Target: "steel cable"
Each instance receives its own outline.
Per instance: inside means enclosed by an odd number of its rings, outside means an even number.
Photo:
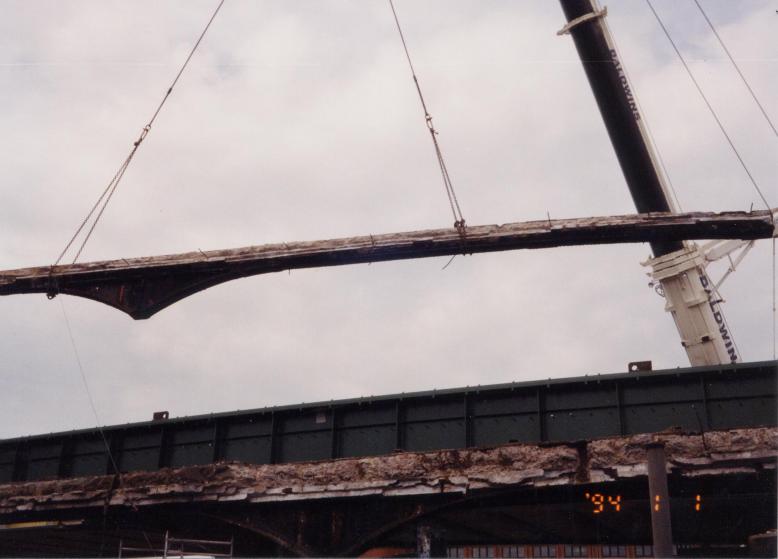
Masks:
[[[454,220],[454,227],[464,235],[465,227],[465,220],[462,212],[438,141],[436,137],[438,133],[435,129],[422,92],[409,52],[401,26],[392,0],[388,0],[411,72],[424,114],[426,124],[431,136],[447,196]]]
[[[709,100],[706,96],[687,63],[656,10],[650,0],[645,0],[649,7],[687,72],[690,78],[731,148],[762,201],[768,210],[773,211],[765,196],[730,137]]]
[[[742,72],[711,21],[698,0],[693,0],[711,29],[716,38],[745,85],[765,119],[775,135],[778,136],[778,132],[772,121]]]
[[[226,0],[221,0],[217,6],[175,77],[150,119],[133,145],[131,151],[77,229],[56,260],[53,265],[58,265],[76,240],[96,211],[100,208],[77,251],[72,263],[76,262],[92,235],[106,208],[117,188],[122,178],[139,147],[150,131],[153,124],[183,73],[212,23]]]

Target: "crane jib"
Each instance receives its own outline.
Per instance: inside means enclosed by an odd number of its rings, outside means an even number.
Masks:
[[[647,137],[643,119],[638,111],[638,103],[618,54],[617,48],[605,23],[606,10],[598,10],[593,0],[559,0],[568,21],[568,29],[580,58],[630,194],[639,213],[673,211],[665,187],[662,176],[658,169],[657,158]],[[682,249],[682,242],[651,242],[653,255],[658,257]],[[585,17],[596,13],[598,17]]]

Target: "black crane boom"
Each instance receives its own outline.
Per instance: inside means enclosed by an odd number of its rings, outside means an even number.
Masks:
[[[600,11],[593,0],[559,0],[569,25],[564,29],[571,34],[610,138],[638,213],[669,212],[673,210],[664,190],[655,159],[649,144],[637,102],[628,82],[625,72],[603,18],[605,11]],[[679,241],[655,241],[650,244],[655,257],[682,249],[683,244]]]

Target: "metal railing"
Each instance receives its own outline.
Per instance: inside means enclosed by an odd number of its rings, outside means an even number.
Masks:
[[[119,539],[118,558],[162,557],[164,559],[171,558],[206,558],[233,558],[234,538],[227,540],[211,540],[171,537],[166,530],[161,548],[148,547],[137,547],[124,545],[124,541]]]

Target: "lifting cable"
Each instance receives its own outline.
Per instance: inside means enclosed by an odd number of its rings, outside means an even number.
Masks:
[[[778,132],[772,121],[753,90],[728,49],[698,0],[694,0],[695,3],[717,39],[719,43],[737,72],[760,110],[765,119],[775,135],[778,136]]]
[[[403,47],[412,75],[413,79],[424,113],[425,121],[433,143],[447,196],[454,220],[454,226],[459,232],[462,237],[464,237],[466,229],[464,216],[463,215],[440,148],[437,138],[438,133],[434,126],[421,90],[420,86],[408,49],[393,2],[393,0],[388,0],[390,5]]]
[[[58,265],[94,215],[94,219],[78,249],[73,259],[72,264],[77,261],[116,190],[123,176],[141,144],[149,133],[151,127],[173,90],[201,42],[203,38],[225,1],[221,0],[206,25],[168,89],[148,122],[143,128],[138,138],[133,144],[132,149],[102,193],[55,261],[54,265]]]
[[[721,131],[747,175],[756,191],[767,209],[772,212],[772,209],[765,196],[731,139],[725,128],[692,72],[690,68],[660,17],[654,8],[650,0],[645,0],[649,7],[687,72],[689,76],[713,117]]]

